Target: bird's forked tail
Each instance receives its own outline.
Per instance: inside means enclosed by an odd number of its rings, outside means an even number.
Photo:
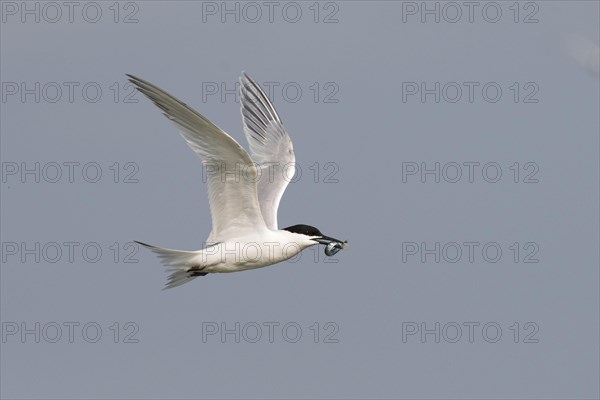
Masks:
[[[207,275],[207,272],[201,272],[204,267],[193,263],[192,260],[199,255],[199,251],[186,251],[162,248],[137,241],[134,242],[137,243],[149,249],[158,255],[164,265],[172,272],[163,290],[173,288],[184,284],[194,279],[199,276],[203,276]]]

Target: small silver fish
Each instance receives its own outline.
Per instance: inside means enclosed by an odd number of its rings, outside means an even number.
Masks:
[[[345,241],[344,243],[340,242],[331,242],[326,246],[324,251],[327,256],[332,256],[336,254],[338,252],[345,247]]]

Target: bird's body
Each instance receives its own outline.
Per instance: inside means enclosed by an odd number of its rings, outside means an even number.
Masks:
[[[268,229],[261,232],[237,237],[231,237],[226,241],[208,245],[201,250],[189,252],[186,262],[190,268],[195,267],[197,272],[214,273],[227,273],[259,268],[278,263],[290,259],[306,248],[317,243],[300,235],[283,230],[273,231]],[[180,250],[163,249],[142,243],[164,257],[171,257]]]
[[[129,75],[131,82],[157,105],[171,121],[177,125],[189,146],[202,158],[208,180],[208,189],[213,228],[203,248],[196,251],[185,251],[162,248],[138,242],[155,252],[173,272],[165,288],[178,286],[194,278],[211,273],[234,272],[264,267],[289,259],[308,247],[319,243],[328,245],[326,254],[330,255],[345,246],[345,242],[325,236],[317,229],[308,225],[296,225],[280,230],[277,225],[277,212],[280,200],[294,171],[295,157],[291,140],[286,132],[276,111],[266,95],[252,79],[244,73],[241,78],[241,99],[244,130],[250,145],[252,157],[230,136],[203,116],[161,89],[146,81]]]

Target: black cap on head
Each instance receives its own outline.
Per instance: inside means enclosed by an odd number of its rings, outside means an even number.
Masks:
[[[293,233],[303,234],[309,236],[317,236],[322,237],[323,235],[318,229],[312,226],[300,224],[292,226],[282,229]]]

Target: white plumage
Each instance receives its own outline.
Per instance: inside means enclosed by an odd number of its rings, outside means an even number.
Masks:
[[[306,248],[319,243],[329,245],[327,254],[332,255],[345,246],[345,242],[325,236],[316,228],[306,225],[296,225],[278,231],[277,213],[280,200],[295,170],[295,157],[291,140],[271,102],[259,86],[247,74],[241,74],[241,108],[244,124],[244,132],[249,143],[252,158],[236,140],[199,113],[158,87],[142,79],[129,75],[130,80],[138,90],[151,99],[180,130],[187,143],[201,158],[207,169],[208,180],[207,184],[212,220],[212,229],[205,248],[195,251],[185,251],[161,248],[138,242],[155,252],[172,272],[165,288],[172,288],[209,273],[232,272],[263,267],[291,258]]]

